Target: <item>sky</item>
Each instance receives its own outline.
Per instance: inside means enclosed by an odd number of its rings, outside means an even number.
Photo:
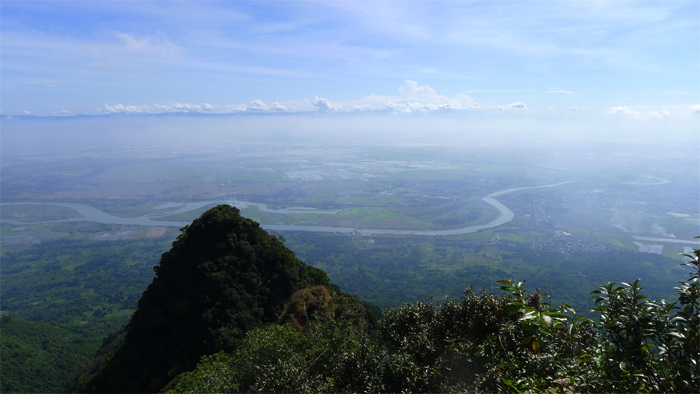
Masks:
[[[696,0],[636,1],[301,1],[206,2],[202,1],[4,1],[0,5],[0,110],[4,116],[66,116],[122,113],[141,114],[195,113],[212,114],[267,113],[368,113],[398,115],[414,113],[448,114],[463,113],[494,120],[516,116],[561,117],[571,113],[617,122],[624,121],[696,130],[700,128],[700,2]]]

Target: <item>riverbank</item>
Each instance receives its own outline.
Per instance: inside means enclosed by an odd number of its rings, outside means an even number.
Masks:
[[[111,215],[85,204],[53,202],[26,202],[4,203],[0,206],[13,205],[49,205],[66,207],[74,210],[84,217],[55,220],[32,222],[25,222],[14,219],[4,219],[0,221],[14,225],[26,225],[86,221],[107,224],[172,227],[184,227],[192,222],[153,220],[161,217],[165,217],[188,212],[208,205],[219,204],[229,204],[242,210],[249,206],[256,206],[258,210],[269,213],[292,214],[305,214],[309,213],[335,215],[341,210],[316,210],[311,208],[297,207],[278,209],[268,208],[266,204],[246,201],[221,200],[223,201],[207,201],[191,203],[168,203],[158,207],[180,207],[173,211],[153,213],[134,218],[123,218]],[[499,216],[492,221],[485,224],[476,225],[444,230],[386,229],[316,226],[274,224],[262,225],[263,229],[275,231],[297,231],[339,233],[375,234],[392,235],[419,235],[428,236],[468,234],[501,226],[513,220],[515,214],[510,209],[494,198],[496,197],[519,191],[554,187],[568,184],[573,182],[563,182],[554,184],[507,189],[487,195],[482,200],[499,211]]]

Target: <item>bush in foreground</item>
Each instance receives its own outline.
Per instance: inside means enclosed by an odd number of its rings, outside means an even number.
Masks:
[[[568,305],[550,306],[547,294],[537,292],[527,295],[522,282],[500,281],[504,294],[499,296],[467,288],[462,300],[446,299],[441,306],[430,300],[386,311],[376,328],[370,325],[358,301],[338,293],[330,294],[311,289],[298,292],[287,304],[288,319],[249,331],[237,352],[205,357],[194,371],[181,376],[169,385],[171,392],[516,392],[695,392],[700,385],[700,371],[698,366],[700,315],[700,250],[695,250],[684,265],[691,268],[690,278],[677,286],[678,301],[669,304],[662,300],[649,300],[644,297],[639,282],[602,285],[592,293],[600,316],[598,321],[577,317],[574,309]],[[314,312],[302,313],[307,302]]]

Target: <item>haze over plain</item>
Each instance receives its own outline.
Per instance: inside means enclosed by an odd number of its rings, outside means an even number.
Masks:
[[[590,194],[552,228],[611,243],[608,229],[624,233],[615,245],[638,250],[660,250],[635,244],[632,237],[681,234],[686,240],[698,232],[698,159],[695,151],[700,142],[699,4],[693,1],[655,2],[584,2],[552,1],[512,2],[172,2],[9,2],[2,5],[2,202],[56,202],[85,204],[115,216],[164,215],[151,211],[164,203],[180,204],[247,199],[245,213],[268,226],[301,226],[361,231],[442,233],[497,222],[498,214],[530,221],[541,232],[536,202],[515,199],[516,210],[487,203],[487,197],[502,190],[562,183],[562,189],[522,189],[534,194]],[[300,206],[343,213],[331,221],[286,209]],[[185,223],[200,211],[184,215],[179,208],[166,210],[175,223]],[[580,216],[592,208],[596,219],[584,225]],[[519,240],[533,241],[543,234],[533,233]],[[668,246],[663,254],[671,256],[676,250]]]

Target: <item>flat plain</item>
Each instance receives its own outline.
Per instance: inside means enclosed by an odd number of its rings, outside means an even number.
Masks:
[[[521,143],[419,144],[335,144],[238,142],[178,149],[154,145],[101,148],[85,144],[53,149],[13,149],[3,145],[0,201],[2,326],[20,330],[29,322],[36,322],[36,339],[17,336],[2,341],[3,353],[15,356],[2,358],[3,382],[23,390],[53,389],[74,370],[49,361],[62,355],[51,349],[67,349],[66,358],[88,360],[105,337],[127,323],[163,252],[167,251],[181,228],[215,205],[225,203],[237,206],[242,214],[287,239],[285,244],[305,262],[325,270],[332,281],[345,290],[384,307],[435,297],[460,297],[467,285],[497,291],[496,279],[527,280],[528,289],[540,288],[552,295],[552,302],[573,304],[582,315],[590,315],[590,290],[609,281],[632,281],[640,277],[651,298],[667,298],[686,273],[678,265],[681,253],[699,245],[693,237],[700,234],[698,159],[678,146],[664,148],[628,145],[580,146]],[[22,372],[11,364],[16,355],[58,376],[49,386],[22,386]],[[482,226],[480,231],[454,234],[455,230]],[[500,209],[484,199],[495,193]],[[498,222],[509,211],[513,219]]]

